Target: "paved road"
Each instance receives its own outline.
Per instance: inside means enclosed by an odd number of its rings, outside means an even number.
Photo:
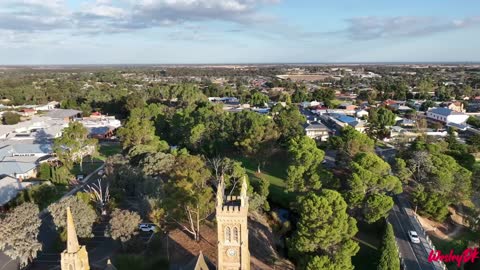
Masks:
[[[42,245],[42,250],[37,255],[37,257],[29,268],[30,269],[52,269],[55,265],[59,265],[60,253],[54,250],[54,245],[57,238],[57,233],[52,218],[45,209],[40,214],[42,221],[38,238]],[[2,252],[0,252],[0,270],[17,270],[18,262],[11,259]],[[82,184],[78,186],[61,198],[62,199],[84,189],[85,185],[86,185],[98,180],[97,170],[90,175],[86,177]],[[99,168],[100,170],[103,166]]]
[[[408,217],[405,211],[402,207],[399,207],[398,201],[395,197],[395,204],[388,218],[394,229],[395,234],[398,247],[405,264],[407,270],[435,270],[434,265],[428,262],[428,254],[427,252],[421,243],[417,244],[411,242],[408,236],[408,231],[412,230],[415,231],[414,227]],[[418,231],[420,237],[423,237]]]

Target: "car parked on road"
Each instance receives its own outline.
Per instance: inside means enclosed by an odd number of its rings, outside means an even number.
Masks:
[[[409,230],[408,235],[412,243],[420,243],[420,240],[417,233],[414,231],[410,231]]]
[[[154,232],[156,228],[156,226],[152,224],[147,224],[143,223],[139,225],[139,230],[143,231],[144,232]]]

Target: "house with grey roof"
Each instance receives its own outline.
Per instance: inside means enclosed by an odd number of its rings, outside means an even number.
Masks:
[[[16,197],[19,192],[33,184],[32,182],[22,182],[15,178],[7,175],[0,175],[0,209],[6,204],[10,201]]]
[[[445,124],[453,123],[456,124],[464,124],[467,120],[470,117],[464,113],[454,111],[450,109],[441,107],[432,108],[427,111],[426,115],[429,120],[441,122]]]
[[[312,122],[308,121],[304,126],[305,134],[309,137],[316,140],[326,141],[329,137],[331,130],[323,124],[320,122]]]
[[[1,147],[0,150],[0,174],[5,175],[19,179],[26,179],[36,177],[37,171],[37,167],[40,163],[51,155],[53,151],[51,145],[47,144],[14,144]]]

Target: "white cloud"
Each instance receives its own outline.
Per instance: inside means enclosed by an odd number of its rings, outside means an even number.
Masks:
[[[365,17],[360,17],[352,18],[347,20],[349,27],[336,33],[343,34],[354,40],[367,40],[383,38],[400,37],[409,37],[422,36],[465,28],[472,27],[476,25],[480,25],[480,17],[469,17],[462,19],[452,19],[433,17],[409,16],[387,17],[380,17],[369,16]]]

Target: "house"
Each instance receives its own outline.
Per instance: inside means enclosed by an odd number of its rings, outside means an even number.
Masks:
[[[62,119],[65,121],[71,121],[80,116],[82,113],[81,111],[70,109],[54,109],[47,112],[46,116],[54,119]]]
[[[33,162],[28,162],[6,161],[2,161],[4,162],[0,162],[0,172],[5,175],[21,180],[36,177],[37,173],[37,164]]]
[[[349,110],[347,111],[352,111],[356,109],[357,107],[356,105],[345,103],[341,104],[337,107],[340,109]]]
[[[0,173],[21,180],[36,177],[37,173],[37,167],[40,163],[51,155],[53,151],[50,144],[12,144],[0,148]]]
[[[453,111],[464,113],[466,112],[465,108],[463,103],[459,101],[455,101],[453,102],[443,103],[439,105],[442,107],[444,107],[449,109]]]
[[[17,179],[7,175],[0,175],[0,210],[1,210],[3,206],[16,197],[19,192],[24,189],[33,184],[32,182],[22,182]]]
[[[453,123],[458,124],[462,124],[466,122],[469,117],[469,116],[463,113],[454,111],[450,109],[446,108],[439,107],[437,108],[431,108],[431,109],[427,111],[427,119],[428,119],[441,122],[445,124]]]
[[[24,108],[26,109],[22,109],[20,112],[21,115],[27,117],[35,115],[37,112],[37,110],[30,108]]]
[[[336,125],[338,129],[342,129],[347,126],[351,126],[352,127],[356,130],[360,132],[364,132],[366,128],[365,121],[360,120],[354,117],[343,115],[334,115],[329,117],[331,122]]]
[[[317,122],[317,121],[313,122],[307,121],[308,122],[304,125],[305,135],[309,137],[316,140],[325,141],[327,140],[330,134],[331,130],[323,124],[321,122]]]
[[[368,111],[364,110],[358,110],[355,112],[355,116],[358,118],[368,117],[369,115]]]
[[[57,107],[58,107],[60,103],[56,101],[50,101],[52,102],[48,102],[46,105],[42,105],[36,106],[36,110],[39,111],[48,111],[53,110]]]
[[[110,127],[105,126],[103,127],[94,127],[88,128],[89,132],[89,136],[92,138],[101,139],[107,139],[111,138],[114,134],[115,129]]]

